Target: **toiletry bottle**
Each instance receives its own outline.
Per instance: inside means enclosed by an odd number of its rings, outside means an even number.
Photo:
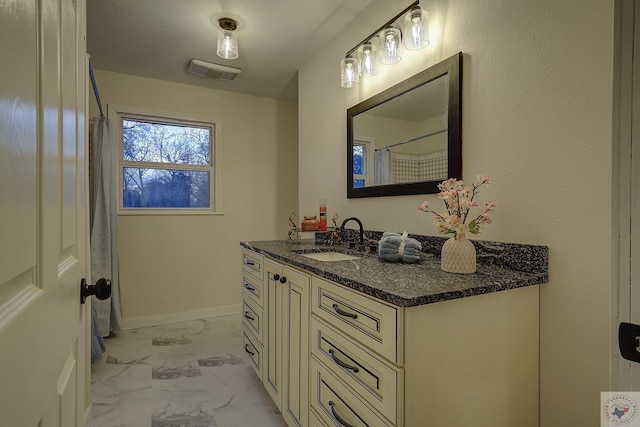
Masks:
[[[322,231],[327,231],[327,214],[326,199],[320,199],[319,216],[319,230]]]

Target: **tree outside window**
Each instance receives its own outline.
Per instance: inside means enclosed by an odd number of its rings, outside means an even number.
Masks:
[[[361,188],[367,186],[368,170],[368,144],[356,141],[353,142],[353,171],[354,175],[353,186],[355,188]]]
[[[214,125],[205,126],[179,123],[169,123],[164,121],[122,117],[121,121],[122,125],[122,208],[127,209],[143,208],[184,209],[212,208],[212,189],[214,141]]]

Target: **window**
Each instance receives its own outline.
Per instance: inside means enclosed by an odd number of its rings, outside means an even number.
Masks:
[[[353,171],[354,175],[353,186],[355,188],[361,188],[372,184],[369,182],[370,178],[372,164],[370,152],[371,141],[354,140],[353,145]]]
[[[141,114],[129,110],[117,112],[117,117],[120,154],[119,175],[121,180],[120,207],[121,213],[184,213],[209,213],[215,211],[215,184],[216,180],[215,155],[215,124],[179,118]]]

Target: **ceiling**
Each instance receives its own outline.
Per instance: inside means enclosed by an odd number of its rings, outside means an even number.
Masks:
[[[362,11],[372,0],[87,0],[87,48],[93,68],[98,69],[187,84],[260,96],[297,101],[297,70]],[[236,31],[239,49],[239,58],[232,60],[220,59],[216,54],[218,19],[223,17],[235,19],[239,25]],[[193,58],[243,69],[241,73],[234,81],[221,81],[188,73],[188,63]]]

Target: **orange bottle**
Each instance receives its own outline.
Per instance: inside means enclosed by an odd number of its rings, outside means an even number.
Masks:
[[[322,231],[327,231],[327,214],[326,199],[320,199],[319,218],[319,230]]]

